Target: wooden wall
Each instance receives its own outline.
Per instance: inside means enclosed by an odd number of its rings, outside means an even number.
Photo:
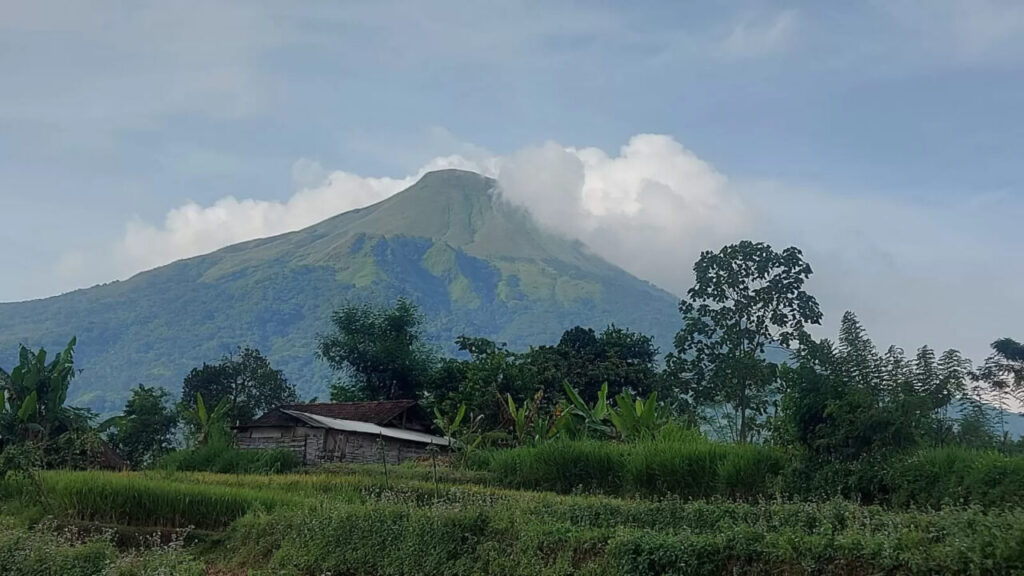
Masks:
[[[282,427],[280,428],[253,428],[239,433],[236,437],[236,446],[242,449],[287,449],[296,453],[307,466],[335,462],[368,463],[381,463],[382,457],[379,446],[381,437],[360,433],[302,427]],[[388,464],[396,464],[406,460],[430,457],[426,445],[387,437],[383,437],[385,452]]]

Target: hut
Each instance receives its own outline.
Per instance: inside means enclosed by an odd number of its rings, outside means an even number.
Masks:
[[[287,405],[273,409],[249,424],[236,427],[235,445],[242,449],[286,449],[295,452],[307,466],[338,462],[366,463],[381,462],[383,456],[389,464],[396,464],[406,460],[426,457],[431,446],[448,450],[450,439],[430,434],[432,424],[419,404],[412,400]]]

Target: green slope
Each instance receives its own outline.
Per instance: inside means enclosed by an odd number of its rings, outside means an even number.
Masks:
[[[401,295],[410,296],[426,314],[428,335],[440,348],[450,348],[452,340],[462,333],[495,338],[517,348],[554,341],[564,329],[577,324],[600,327],[613,323],[650,333],[666,349],[679,323],[675,297],[589,253],[583,245],[541,231],[525,212],[494,198],[494,181],[470,172],[447,170],[428,174],[412,187],[376,205],[338,215],[304,230],[227,247],[214,253],[177,262],[125,280],[38,301],[0,304],[0,367],[12,364],[18,343],[56,348],[75,333],[79,338],[79,366],[84,369],[72,390],[72,400],[105,412],[120,410],[129,389],[137,383],[162,385],[176,390],[190,367],[214,359],[243,343],[258,346],[295,382],[304,395],[323,394],[331,375],[313,356],[316,334],[326,330],[330,312],[344,301],[391,301]]]

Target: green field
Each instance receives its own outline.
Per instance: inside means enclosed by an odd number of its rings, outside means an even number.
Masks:
[[[1013,504],[997,505],[945,503],[925,508],[907,504],[863,505],[846,500],[783,497],[773,475],[754,496],[683,494],[612,496],[595,494],[602,486],[579,484],[570,494],[502,488],[496,484],[525,484],[508,462],[484,457],[476,465],[479,470],[438,468],[425,465],[338,467],[302,474],[271,475],[147,472],[43,472],[31,477],[7,478],[0,489],[0,566],[10,575],[121,574],[354,574],[407,576],[421,574],[628,574],[731,575],[1024,574],[1024,510]],[[745,466],[724,460],[714,467],[728,480],[729,470]],[[682,458],[690,463],[714,457],[699,453]],[[741,454],[737,461],[759,463],[760,459]],[[521,463],[537,456],[525,453],[515,456]],[[699,480],[719,487],[723,478]],[[1003,478],[999,486],[1017,486]],[[1004,493],[1007,502],[1021,502]]]

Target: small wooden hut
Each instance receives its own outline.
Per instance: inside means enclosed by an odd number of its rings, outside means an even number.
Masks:
[[[389,464],[426,457],[431,446],[447,450],[451,439],[430,434],[431,422],[417,402],[410,400],[392,401],[287,405],[273,409],[247,425],[236,427],[236,445],[242,449],[288,449],[300,456],[305,465],[314,465],[336,462],[370,463],[381,462],[383,456]]]

